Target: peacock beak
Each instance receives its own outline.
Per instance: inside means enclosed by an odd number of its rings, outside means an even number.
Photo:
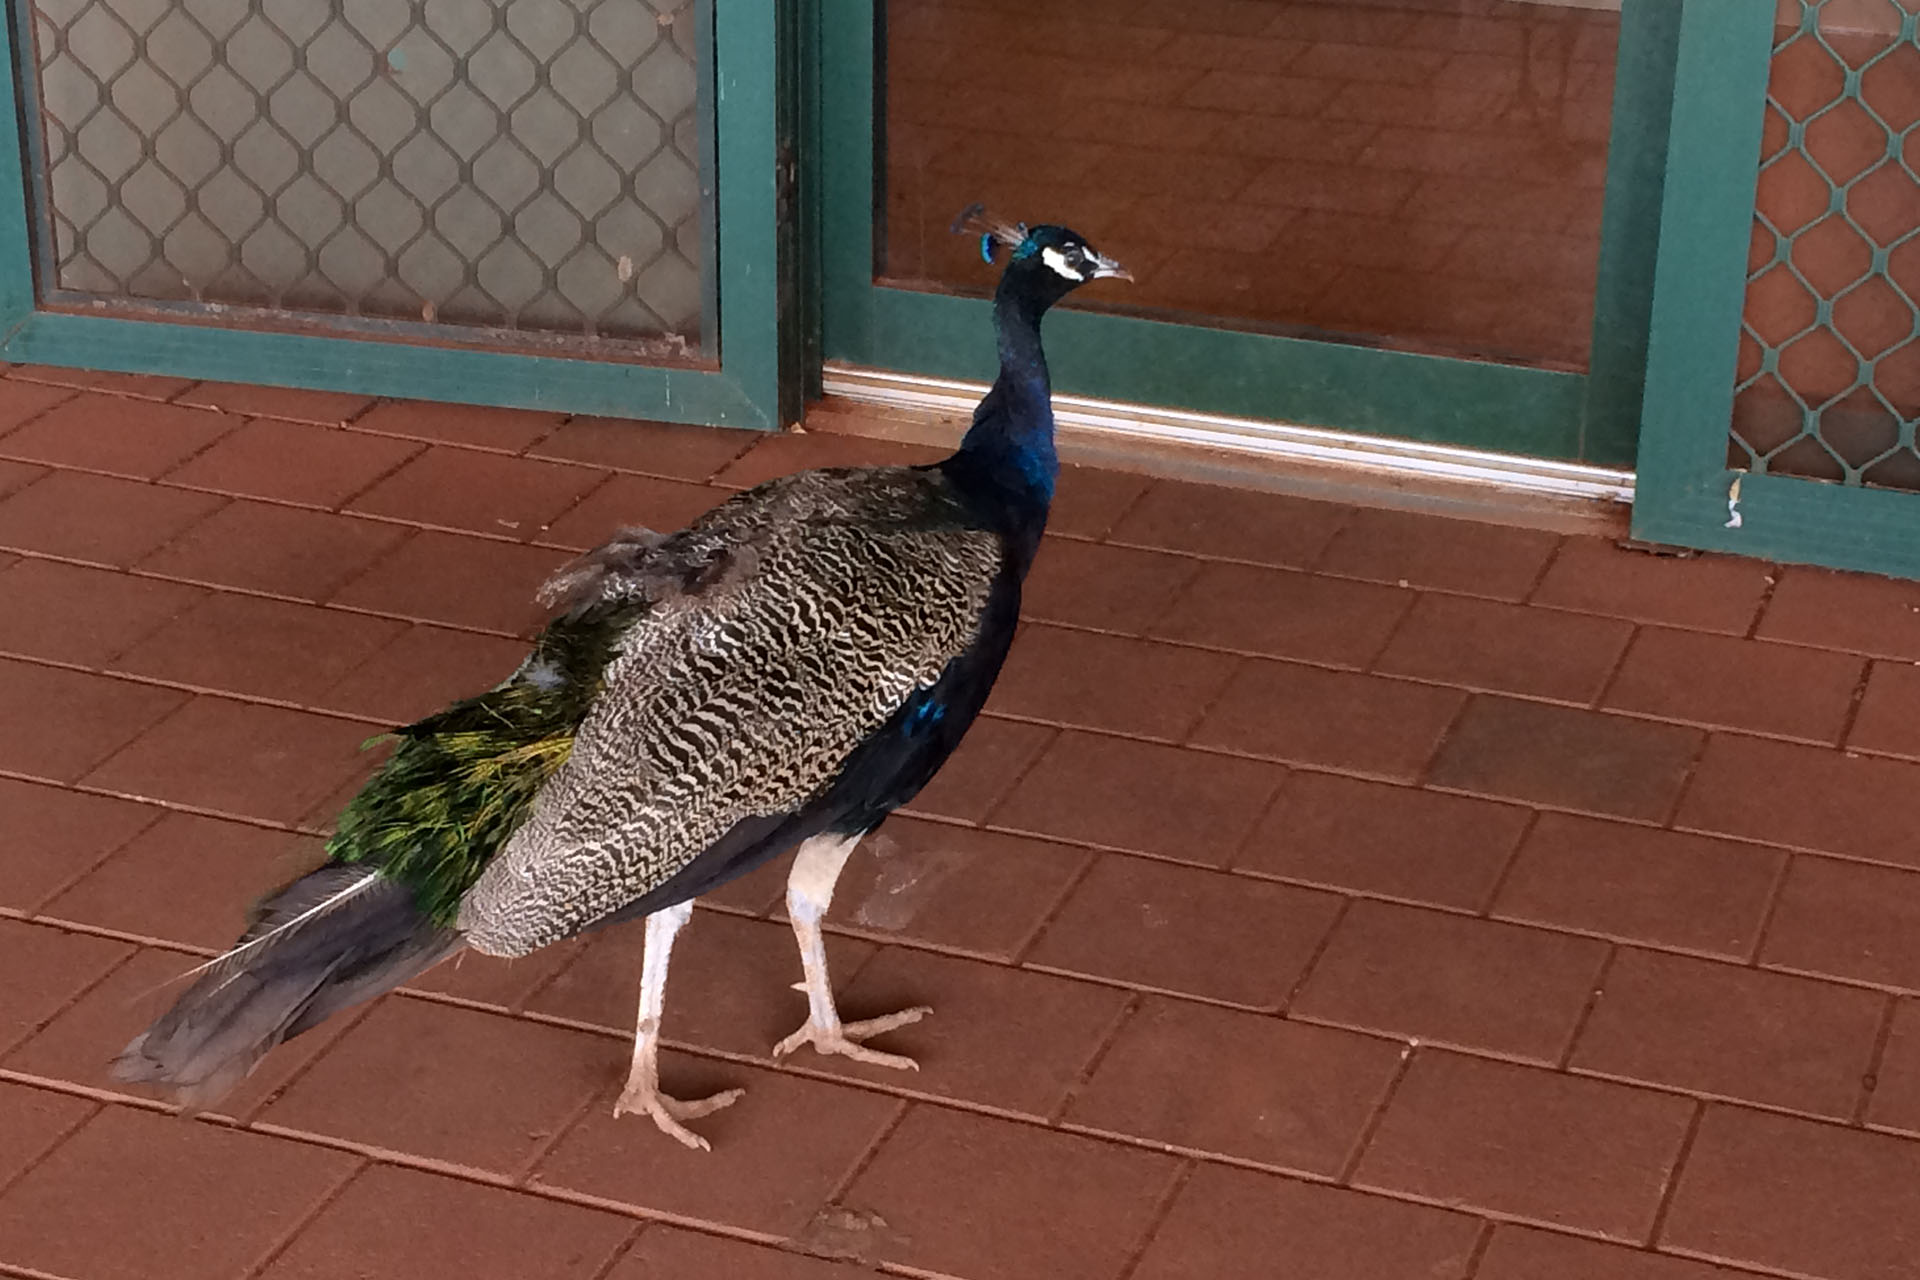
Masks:
[[[1116,278],[1132,282],[1134,278],[1126,268],[1116,261],[1096,252],[1091,255],[1096,266],[1091,279]]]

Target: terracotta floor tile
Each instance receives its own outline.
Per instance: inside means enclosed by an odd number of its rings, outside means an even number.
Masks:
[[[122,800],[0,778],[0,846],[6,849],[6,875],[0,878],[0,904],[20,911],[34,908],[57,889],[81,875],[163,815],[160,810]]]
[[[1192,736],[1196,745],[1408,783],[1419,777],[1466,698],[1462,692],[1397,680],[1277,662],[1249,662],[1240,669]]]
[[[950,450],[916,444],[817,431],[800,434],[787,433],[765,434],[745,453],[714,476],[715,483],[732,488],[748,488],[774,478],[802,470],[850,466],[915,465],[936,461],[946,456]]]
[[[262,1113],[262,1121],[508,1175],[524,1169],[556,1131],[626,1066],[626,1051],[616,1042],[590,1034],[417,999],[395,997],[378,1004]]]
[[[994,806],[1059,731],[1047,726],[984,716],[975,721],[957,749],[931,781],[906,805],[906,811],[972,822],[983,821]]]
[[[1046,540],[1024,587],[1021,612],[1028,618],[1138,635],[1164,616],[1185,583],[1201,568],[1190,558],[1055,537]]]
[[[419,401],[383,401],[355,420],[354,429],[434,442],[442,442],[515,454],[551,434],[563,421],[562,415],[538,411]]]
[[[1597,697],[1627,644],[1633,628],[1627,622],[1444,595],[1423,595],[1376,664],[1375,670],[1488,691],[1512,693],[1585,705]]]
[[[1146,477],[1121,471],[1069,464],[1062,466],[1048,520],[1048,530],[1052,533],[1074,537],[1101,538],[1119,521],[1151,483]]]
[[[889,1261],[984,1280],[1021,1280],[1042,1275],[1054,1280],[1105,1280],[1117,1274],[1147,1230],[1155,1204],[1171,1182],[1176,1164],[1171,1157],[983,1116],[921,1106],[912,1110],[841,1199],[845,1205],[879,1215],[895,1235],[880,1251]]]
[[[1697,731],[1589,711],[1481,695],[1474,698],[1435,759],[1428,780],[1435,786],[1608,816],[1657,821],[1666,816],[1685,781],[1702,735]]]
[[[1920,662],[1920,583],[1794,565],[1778,571],[1781,575],[1756,632],[1758,637]]]
[[[5,1058],[5,1068],[45,1079],[133,1097],[164,1100],[154,1087],[116,1081],[108,1074],[111,1057],[168,1008],[181,989],[184,975],[203,960],[201,956],[144,947]],[[270,1052],[234,1091],[210,1104],[212,1114],[238,1118],[247,1116],[297,1074],[355,1020],[361,1009],[341,1014]]]
[[[1830,744],[1838,741],[1864,668],[1861,659],[1808,648],[1647,627],[1639,633],[1605,699],[1605,705],[1654,717]]]
[[[1872,663],[1865,694],[1846,744],[1849,749],[1885,753],[1920,760],[1920,665],[1899,662],[1877,661]]]
[[[177,812],[166,815],[42,908],[50,917],[218,951],[230,946],[246,926],[249,907],[268,892],[321,864],[320,841],[279,831]]]
[[[1207,564],[1178,602],[1151,631],[1159,638],[1356,669],[1368,667],[1412,602],[1412,594],[1395,588],[1232,563]]]
[[[916,1059],[920,1069],[907,1073],[801,1052],[792,1059],[798,1066],[1045,1118],[1059,1105],[1110,1031],[1127,999],[1125,992],[1046,974],[901,948],[887,948],[861,967],[851,983],[841,983],[840,1007],[848,1020],[887,1014],[918,1005],[932,1006],[932,1014],[877,1041],[878,1047]]]
[[[205,593],[197,588],[47,560],[23,559],[0,574],[0,598],[7,605],[0,613],[0,651],[61,662],[98,666],[122,652],[203,597]]]
[[[348,393],[285,387],[203,381],[172,398],[172,403],[220,410],[231,414],[327,426],[336,426],[352,420],[375,403],[375,398]]]
[[[1061,735],[992,814],[994,826],[1216,866],[1224,866],[1238,850],[1284,776],[1284,770],[1262,762],[1199,753],[1156,744],[1070,731]]]
[[[538,537],[538,541],[580,551],[601,545],[622,528],[637,526],[668,534],[685,527],[728,496],[727,490],[646,476],[614,475],[557,518]]]
[[[410,441],[295,422],[256,418],[166,475],[167,484],[327,508],[335,508],[420,452],[424,446]]]
[[[1920,1001],[1900,999],[1896,1003],[1890,1034],[1875,1072],[1866,1119],[1870,1125],[1898,1130],[1920,1137]]]
[[[988,704],[995,712],[1061,724],[1168,740],[1178,740],[1226,681],[1238,662],[1230,656],[1140,640],[1030,625],[1022,629]]]
[[[322,600],[410,536],[404,528],[349,516],[236,500],[181,538],[140,562],[145,573],[308,600]],[[203,496],[165,490],[198,500]]]
[[[1559,540],[1555,534],[1383,508],[1359,509],[1334,539],[1316,567],[1321,571],[1372,580],[1516,601],[1526,597]]]
[[[8,431],[73,397],[76,393],[75,389],[10,379],[0,382],[0,432]]]
[[[187,701],[185,693],[70,670],[0,659],[0,724],[14,727],[14,731],[0,736],[0,769],[60,782],[72,782]]]
[[[37,1161],[92,1114],[97,1105],[88,1100],[35,1087],[0,1080],[0,1187],[4,1186]]]
[[[649,1210],[726,1223],[730,1226],[784,1237],[801,1233],[882,1133],[903,1104],[899,1100],[863,1090],[742,1065],[713,1063],[667,1054],[662,1063],[664,1088],[671,1096],[703,1097],[722,1088],[743,1087],[746,1094],[732,1105],[690,1126],[711,1142],[711,1152],[691,1150],[665,1136],[644,1116],[611,1116],[612,1084],[532,1175],[536,1186],[561,1188]],[[606,1074],[624,1078],[627,1053],[619,1050],[617,1070]]]
[[[57,470],[0,501],[0,546],[123,568],[165,544],[227,502],[217,495],[194,493],[117,478]]]
[[[1906,871],[1800,856],[1792,861],[1761,951],[1761,961],[1769,967],[1920,991],[1920,876]]]
[[[397,638],[358,664],[343,679],[312,699],[312,704],[377,722],[395,724],[412,723],[460,699],[481,693],[506,679],[526,656],[527,645],[520,641],[420,624],[407,626]]]
[[[194,380],[180,377],[41,365],[10,365],[6,377],[21,381],[86,390],[97,390],[116,395],[156,401],[166,401],[192,386]]]
[[[1920,765],[1733,735],[1714,734],[1701,760],[1674,823],[1679,827],[1849,855],[1920,868],[1920,829],[1905,820],[1902,809],[1920,781]]]
[[[308,605],[239,594],[215,593],[156,631],[110,664],[116,671],[218,692],[310,705],[365,660],[408,628],[405,623]]]
[[[1335,918],[1340,900],[1332,895],[1230,875],[1110,854],[1100,857],[1028,955],[1030,964],[1146,987],[1268,1009],[1279,1007],[1287,998]]]
[[[1608,951],[1605,943],[1478,919],[1364,900],[1352,904],[1292,1005],[1293,1015],[1417,1041],[1434,1043],[1555,1064],[1569,1043]]]
[[[1065,1115],[1070,1123],[1330,1177],[1340,1174],[1396,1071],[1403,1049],[1383,1040],[1276,1018],[1152,997],[1133,1015]]]
[[[1528,812],[1514,806],[1299,770],[1282,786],[1280,797],[1232,864],[1234,868],[1369,894],[1467,909],[1483,907],[1527,823]]]
[[[1662,1247],[1719,1260],[1841,1280],[1891,1280],[1910,1271],[1920,1244],[1920,1146],[1909,1140],[1790,1117],[1709,1105],[1691,1150],[1661,1234]]]
[[[402,1168],[373,1165],[303,1230],[262,1274],[263,1280],[336,1280],[350,1276],[388,1276],[424,1280],[593,1280],[634,1228],[629,1220],[609,1213]],[[458,1230],[433,1230],[436,1224],[458,1224]]]
[[[348,510],[437,527],[526,540],[537,536],[607,475],[603,471],[574,465],[503,456],[448,446],[432,446],[346,504]]]
[[[1509,1224],[1498,1225],[1475,1273],[1475,1280],[1728,1280],[1751,1280],[1751,1273],[1732,1271],[1710,1264]]]
[[[806,1020],[807,1004],[793,986],[801,979],[800,959],[793,933],[784,921],[753,920],[713,911],[699,911],[675,945],[666,995],[662,1034],[673,1042],[758,1056],[769,1054],[772,1047]],[[630,1040],[635,1026],[645,928],[637,921],[614,926],[585,938],[577,959],[527,1001],[528,1009],[608,1029]],[[827,950],[828,971],[837,991],[844,989],[875,948],[867,942],[829,935]]]
[[[545,621],[546,611],[533,600],[538,586],[569,557],[562,551],[430,531],[414,535],[400,550],[336,593],[329,602],[443,624],[516,634],[527,633]]]
[[[1738,960],[1751,957],[1786,855],[1759,846],[1566,815],[1545,814],[1530,833],[1496,899],[1495,916]]]
[[[376,725],[203,695],[192,701],[86,776],[87,785],[136,797],[155,799],[268,822],[292,823],[360,766],[360,745],[382,729]]]
[[[1440,1052],[1420,1052],[1398,1090],[1355,1175],[1355,1186],[1390,1191],[1633,1242],[1645,1240],[1695,1106],[1690,1100],[1597,1080]]]
[[[1602,991],[1570,1063],[1574,1069],[1845,1119],[1851,1117],[1872,1058],[1887,998],[1876,993],[1710,961],[1624,949],[1608,969]]]
[[[926,943],[1004,960],[1013,958],[1051,912],[1091,854],[1083,849],[1011,835],[897,816],[865,841],[843,871],[828,918],[829,926],[852,929],[872,937]]]
[[[763,439],[763,432],[599,417],[574,417],[527,450],[530,455],[695,482],[706,480]]]
[[[0,456],[145,480],[158,476],[241,425],[241,418],[212,412],[157,404],[85,392],[70,399],[0,438]]]
[[[112,940],[0,917],[0,998],[0,1053],[17,1043],[133,953],[133,946]]]
[[[1620,617],[1637,621],[1733,635],[1745,635],[1763,601],[1773,567],[1746,558],[1710,554],[1690,557],[1655,555],[1621,548],[1602,538],[1568,537],[1532,597],[1533,604]]]
[[[1211,1280],[1268,1280],[1282,1264],[1285,1275],[1316,1280],[1384,1280],[1385,1276],[1453,1280],[1467,1274],[1480,1223],[1464,1215],[1236,1169],[1202,1166],[1185,1186],[1133,1275],[1136,1280],[1182,1280],[1203,1276]]]
[[[0,1258],[45,1272],[110,1280],[238,1280],[331,1191],[351,1174],[359,1161],[350,1154],[122,1107],[107,1107],[0,1199]],[[139,1247],[126,1247],[131,1221],[138,1222]],[[138,1187],[137,1206],[130,1206],[127,1190]]]
[[[665,1277],[724,1277],[728,1280],[853,1280],[871,1273],[856,1253],[851,1260],[837,1261],[804,1255],[661,1225],[650,1225],[632,1250],[607,1275],[606,1280],[661,1280]]]
[[[1339,528],[1352,516],[1350,507],[1282,495],[1160,479],[1108,535],[1112,542],[1292,568],[1304,568],[1316,561]]]

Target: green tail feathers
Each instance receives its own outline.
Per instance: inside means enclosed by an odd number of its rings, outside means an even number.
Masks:
[[[396,741],[394,753],[344,810],[326,850],[335,861],[371,864],[414,890],[416,906],[437,924],[452,926],[462,898],[527,814],[535,795],[569,757],[577,730],[600,687],[605,667],[639,608],[609,606],[556,620],[542,633],[526,663],[503,685],[373,741]]]

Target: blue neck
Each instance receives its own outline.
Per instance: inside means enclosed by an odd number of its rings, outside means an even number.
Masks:
[[[1048,304],[1014,285],[1010,270],[995,298],[994,314],[1001,368],[991,391],[982,402],[958,452],[945,465],[951,476],[993,510],[1009,535],[1036,548],[1049,509],[1058,470],[1048,372],[1040,342],[1039,322]]]

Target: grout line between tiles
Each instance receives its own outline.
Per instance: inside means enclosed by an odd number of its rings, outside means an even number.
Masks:
[[[1607,948],[1590,982],[1587,995],[1571,1029],[1563,1049],[1557,1059],[1557,1069],[1563,1072],[1570,1072],[1573,1057],[1591,1019],[1604,996],[1605,987],[1621,948],[1617,943]]]
[[[1187,1159],[1178,1164],[1159,1198],[1148,1214],[1144,1230],[1134,1243],[1115,1280],[1129,1280],[1135,1274],[1172,1211],[1174,1205],[1197,1171],[1197,1161]]]
[[[1068,1113],[1126,1029],[1137,1016],[1146,998],[1136,992],[1127,998],[1109,1021],[1085,1061],[1044,1120],[1051,1127],[1062,1127]]]
[[[270,1244],[259,1259],[241,1272],[242,1280],[253,1280],[266,1270],[329,1208],[372,1166],[373,1162],[363,1159],[304,1212],[298,1215],[274,1243]]]
[[[1526,815],[1514,840],[1487,891],[1485,899],[1480,909],[1474,913],[1477,917],[1490,920],[1494,919],[1493,911],[1519,862],[1521,856],[1542,820],[1542,809],[1532,808],[1525,811]]]
[[[1885,1066],[1886,1053],[1891,1041],[1893,1028],[1900,1004],[1899,997],[1888,995],[1862,1080],[1858,1098],[1851,1114],[1852,1126],[1866,1128],[1869,1111],[1876,1096]]]
[[[589,1280],[605,1280],[632,1255],[653,1224],[645,1220],[639,1220],[632,1224],[627,1234],[593,1273]]]
[[[902,1125],[916,1103],[903,1097],[899,1102],[893,1113],[875,1134],[873,1138],[828,1190],[815,1210],[817,1214],[840,1203],[858,1179],[871,1165],[884,1145]]]
[[[1301,971],[1282,999],[1272,1012],[1283,1019],[1288,1017],[1294,1004],[1309,983],[1322,959],[1330,948],[1334,939],[1352,911],[1355,898],[1342,895],[1332,918],[1310,953]]]
[[[27,1027],[11,1040],[0,1039],[0,1062],[4,1060],[35,1039],[51,1025],[134,960],[139,953],[136,948],[110,964],[91,980],[87,982],[49,1013]],[[81,932],[68,929],[61,932]]]
[[[1749,968],[1764,968],[1762,957],[1765,951],[1765,944],[1784,897],[1786,885],[1798,857],[1805,856],[1794,851],[1786,851],[1781,858],[1769,889],[1755,933],[1752,947],[1746,963]]]
[[[4,1195],[48,1160],[77,1133],[95,1119],[105,1108],[107,1104],[98,1099],[88,1099],[94,1104],[84,1111],[73,1123],[62,1129],[54,1140],[40,1153],[9,1176],[0,1177],[0,1197]],[[22,1084],[18,1087],[37,1087]],[[57,1092],[44,1089],[40,1092]],[[73,1096],[63,1094],[57,1096]]]
[[[1477,1275],[1486,1255],[1490,1248],[1496,1228],[1496,1222],[1482,1219],[1475,1241],[1469,1252],[1461,1275],[1463,1280],[1473,1280]]]
[[[1360,1166],[1411,1069],[1420,1048],[1418,1040],[1401,1040],[1398,1062],[1379,1099],[1354,1139],[1349,1151],[1332,1180],[1334,1186],[1352,1189]]]
[[[1643,1244],[1657,1249],[1687,1164],[1703,1123],[1708,1101],[1696,1101],[1694,1110],[1662,1189],[1653,1219]]]
[[[1615,656],[1611,665],[1596,688],[1593,698],[1587,705],[1591,710],[1604,711],[1606,701],[1625,672],[1629,659],[1639,645],[1646,630],[1645,625],[1635,622],[1630,623],[1626,641]]]

